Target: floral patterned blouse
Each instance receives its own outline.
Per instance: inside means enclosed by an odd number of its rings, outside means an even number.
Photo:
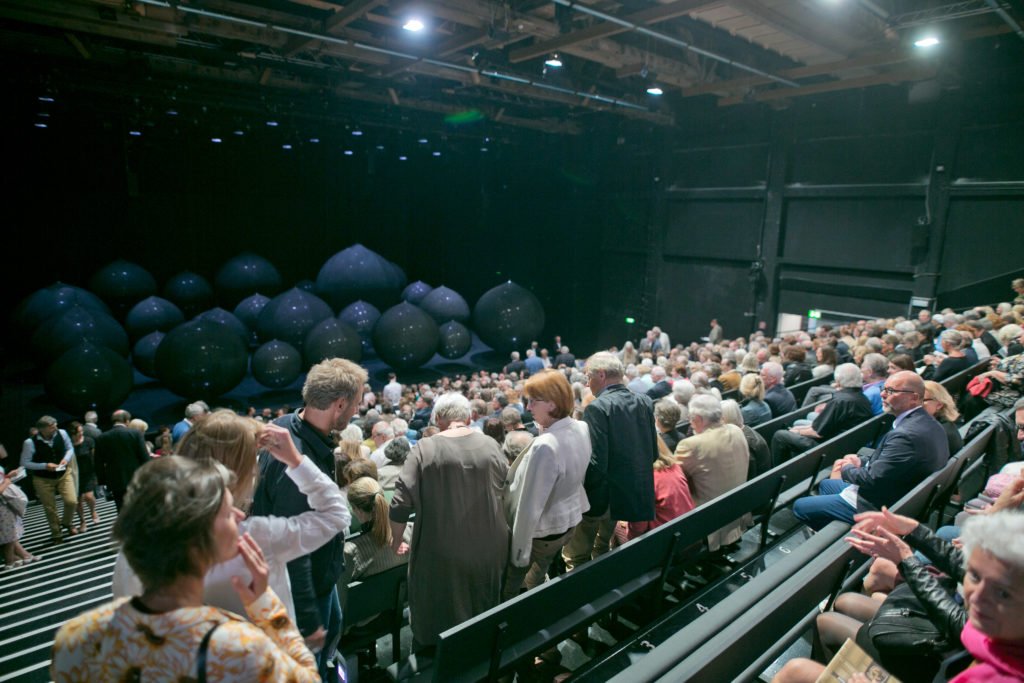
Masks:
[[[1012,407],[1021,396],[1024,385],[1024,354],[1019,354],[1004,359],[999,363],[996,370],[1007,373],[1007,381],[1004,385],[993,382],[993,389],[986,399],[988,403],[1007,408]]]
[[[228,611],[208,606],[182,608],[163,613],[149,613],[136,599],[122,598],[80,615],[64,624],[58,632],[53,647],[51,675],[56,682],[92,683],[99,681],[167,681],[180,682],[197,680],[196,660],[201,642],[213,626],[218,625],[210,639],[207,652],[206,677],[208,681],[289,682],[320,681],[315,661],[276,594],[270,588],[247,608],[251,623]]]

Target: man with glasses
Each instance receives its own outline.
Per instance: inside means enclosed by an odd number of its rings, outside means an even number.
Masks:
[[[903,371],[889,377],[881,390],[884,411],[896,417],[893,427],[884,437],[873,455],[862,459],[854,453],[834,462],[830,478],[821,482],[818,495],[802,498],[794,504],[793,512],[796,517],[816,530],[836,519],[851,524],[856,513],[892,505],[928,476],[945,465],[949,457],[948,441],[942,426],[923,409],[924,382],[915,372]]]
[[[590,506],[562,551],[566,566],[570,570],[608,551],[610,541],[617,521],[639,522],[653,520],[655,511],[653,465],[658,456],[653,404],[649,396],[633,393],[622,384],[624,369],[617,355],[600,351],[587,359],[585,370],[589,388],[596,397],[585,409],[583,419],[589,429],[592,451],[590,462],[585,475],[584,486]]]

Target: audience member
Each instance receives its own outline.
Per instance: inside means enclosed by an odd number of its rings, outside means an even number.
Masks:
[[[52,543],[59,543],[63,540],[61,529],[66,529],[70,535],[78,532],[72,527],[77,503],[77,494],[73,475],[69,465],[74,455],[74,448],[66,432],[58,428],[56,419],[44,414],[35,424],[36,433],[24,441],[19,463],[32,477],[33,489],[44,510]],[[63,504],[63,516],[59,519],[56,510],[56,495],[61,497]]]
[[[114,501],[116,509],[120,511],[129,484],[136,470],[150,460],[143,433],[128,426],[132,416],[125,410],[116,410],[111,417],[113,425],[111,430],[103,433],[96,442],[95,455],[96,472],[99,483],[107,487]]]
[[[184,419],[173,426],[172,433],[173,442],[176,444],[193,425],[203,419],[209,412],[209,407],[204,401],[197,401],[186,406]]]
[[[772,419],[772,410],[765,401],[765,392],[764,383],[759,374],[750,373],[743,376],[740,383],[739,392],[742,397],[741,410],[744,423],[748,426],[753,427],[768,421]]]
[[[773,418],[792,412],[797,408],[795,397],[783,383],[784,371],[782,365],[776,362],[767,362],[762,365],[760,373],[765,389],[764,401],[769,406]]]

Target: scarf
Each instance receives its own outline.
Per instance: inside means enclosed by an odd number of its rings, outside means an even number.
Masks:
[[[978,630],[968,621],[961,632],[961,641],[977,663],[969,667],[954,678],[951,683],[1005,683],[1024,680],[1024,643],[1006,643],[993,640]]]

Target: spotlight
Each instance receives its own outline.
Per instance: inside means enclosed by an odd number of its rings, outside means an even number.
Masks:
[[[237,136],[244,136],[244,131],[240,129],[233,131],[233,134]]]
[[[545,60],[544,64],[549,67],[555,68],[559,68],[563,66],[563,62],[562,61],[557,53],[553,53]]]
[[[401,156],[399,156],[399,160],[401,161],[405,161],[409,158],[407,156],[403,155]]]
[[[222,139],[218,137],[213,137],[215,138],[211,138],[211,142],[215,144],[220,144],[222,141]]]
[[[428,139],[424,138],[420,138],[418,141],[419,144],[426,144],[429,142]]]
[[[362,136],[363,134],[364,133],[360,130],[353,130],[351,134],[354,136]]]
[[[269,127],[276,127],[279,125],[277,121],[269,120],[265,124]]]
[[[441,156],[441,152],[437,151],[432,152],[432,156],[436,157],[440,157]]]
[[[282,147],[283,150],[290,150],[292,149],[292,145],[290,144],[283,144]]]
[[[405,30],[412,32],[419,32],[424,30],[425,26],[424,22],[420,18],[412,17],[406,21],[402,28]]]
[[[138,130],[130,130],[129,133],[130,136],[137,137],[142,135],[142,132]]]
[[[347,150],[344,150],[344,155],[347,156],[353,156],[354,152],[351,150]]]
[[[656,85],[651,85],[653,86],[647,88],[646,91],[649,95],[656,96],[660,96],[664,94],[664,91],[660,87]]]
[[[916,40],[914,43],[915,47],[924,48],[932,47],[939,44],[940,40],[933,35],[929,35]]]

